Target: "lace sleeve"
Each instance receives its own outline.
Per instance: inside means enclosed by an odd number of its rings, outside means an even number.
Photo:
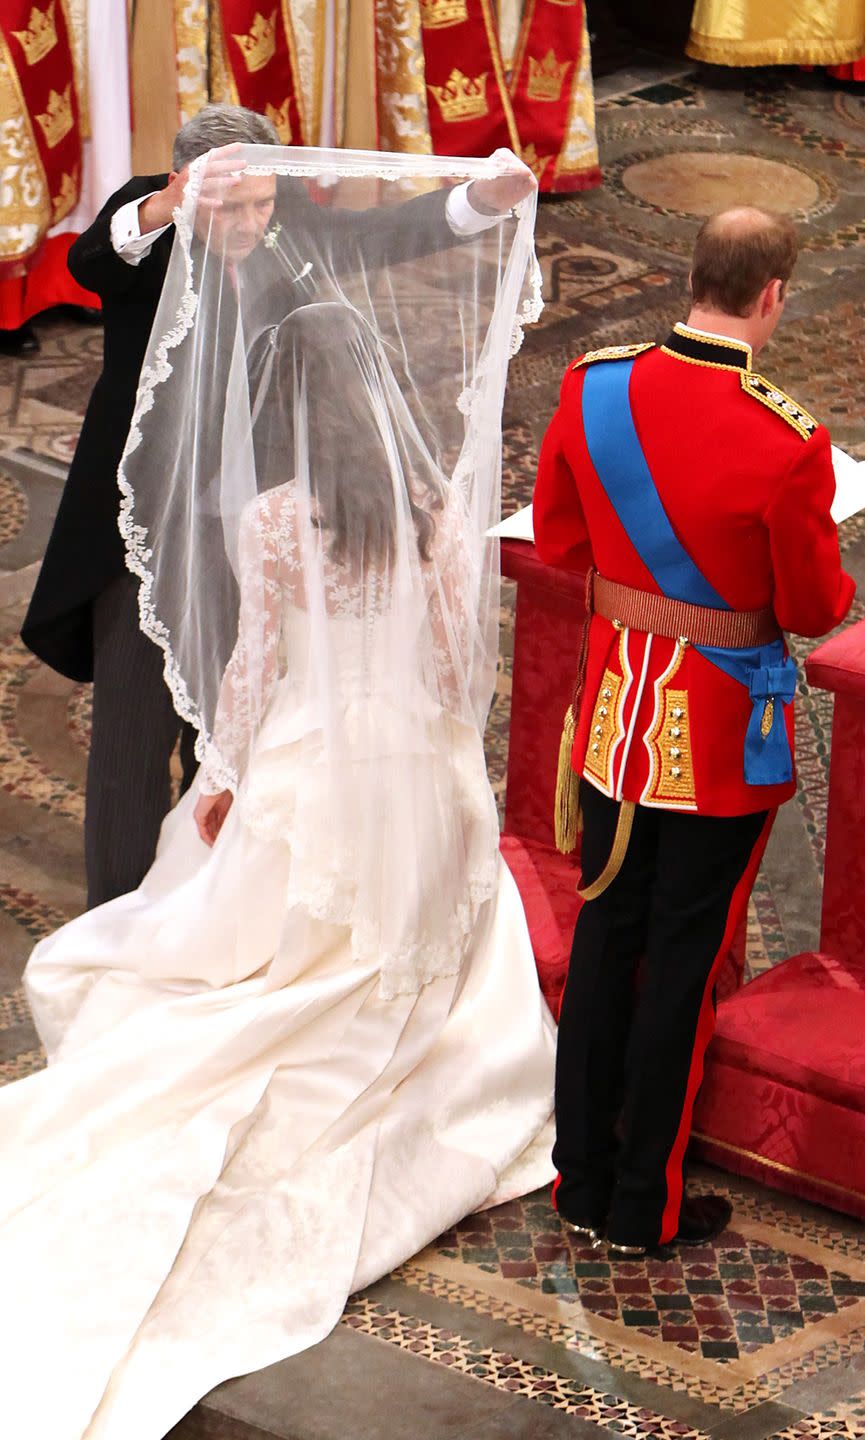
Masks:
[[[278,530],[269,497],[259,498],[247,506],[241,517],[238,546],[240,600],[237,639],[221,683],[211,744],[206,747],[201,784],[202,793],[210,794],[235,787],[244,772],[250,745],[278,678],[282,604],[282,587]]]

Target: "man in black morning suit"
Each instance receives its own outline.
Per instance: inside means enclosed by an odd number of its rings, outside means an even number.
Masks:
[[[75,279],[103,299],[105,364],[92,394],[40,574],[22,630],[24,643],[48,665],[75,680],[93,682],[93,727],[87,777],[85,832],[88,904],[92,907],[136,888],[152,862],[161,824],[171,804],[169,760],[179,737],[184,789],[190,784],[196,768],[193,730],[178,719],[162,675],[163,653],[141,633],[138,623],[138,582],[126,569],[123,542],[119,532],[117,472],[132,418],[140,373],[173,246],[172,210],[180,201],[188,164],[199,155],[232,143],[280,143],[271,122],[239,107],[213,105],[202,111],[177,134],[172,175],[134,177],[107,202],[93,224],[72,246],[68,262]],[[290,177],[248,177],[235,256],[226,240],[225,258],[258,266],[274,263],[260,242],[268,228],[278,231],[282,253],[305,255],[304,240],[335,272],[350,271],[357,260],[367,268],[414,258],[419,254],[406,239],[405,213],[395,225],[392,210],[377,208],[360,215],[316,206],[302,183]],[[424,250],[446,247],[492,224],[528,191],[532,182],[527,176],[483,181],[414,198]],[[232,167],[228,157],[207,168],[216,191]],[[317,298],[313,277],[297,286],[296,304]]]

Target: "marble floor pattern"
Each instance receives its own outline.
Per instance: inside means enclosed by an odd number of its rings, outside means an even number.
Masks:
[[[695,1183],[728,1189],[735,1206],[735,1225],[714,1244],[667,1258],[611,1263],[605,1251],[581,1248],[561,1228],[544,1193],[468,1219],[394,1274],[353,1300],[332,1337],[307,1355],[220,1387],[172,1432],[172,1440],[393,1440],[479,1440],[616,1435],[704,1440],[804,1440],[865,1435],[865,1233],[851,1221],[700,1168]],[[800,226],[804,246],[786,320],[760,367],[830,426],[836,442],[865,459],[863,319],[865,315],[865,98],[790,72],[746,72],[734,87],[688,64],[631,51],[625,63],[608,65],[598,83],[598,120],[605,184],[598,192],[542,205],[537,229],[547,308],[513,363],[505,419],[505,508],[528,501],[537,449],[566,361],[585,348],[659,337],[684,313],[689,252],[699,219],[718,204],[753,199],[788,210]],[[16,637],[100,358],[100,329],[54,314],[37,322],[43,351],[28,362],[0,357],[0,1077],[10,1081],[40,1066],[41,1057],[20,987],[21,970],[33,941],[78,911],[83,903],[82,818],[89,693],[44,669]],[[751,974],[815,942],[818,931],[831,708],[826,695],[804,689],[800,702],[798,799],[783,810],[751,906],[748,959]],[[506,764],[513,598],[505,588],[498,684],[487,735],[490,776],[501,799]],[[841,528],[847,565],[865,579],[865,523],[854,519]]]

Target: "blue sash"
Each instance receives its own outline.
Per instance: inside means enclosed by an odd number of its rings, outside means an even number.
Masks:
[[[582,396],[583,427],[593,466],[633,546],[663,594],[670,598],[716,609],[732,609],[700,571],[675,534],[654,483],[636,431],[630,405],[629,385],[634,360],[596,362],[586,368]],[[748,689],[753,709],[746,732],[744,751],[744,778],[747,785],[779,785],[792,779],[792,758],[782,709],[795,697],[796,667],[780,639],[754,648],[696,647],[709,661]],[[764,737],[762,730],[767,701],[773,701],[771,726]]]

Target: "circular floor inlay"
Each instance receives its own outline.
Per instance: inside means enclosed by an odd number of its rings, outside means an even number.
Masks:
[[[857,129],[865,129],[865,106],[862,95],[845,92],[839,92],[834,98],[834,108],[836,113],[845,121]]]
[[[631,165],[621,177],[626,189],[637,198],[664,211],[674,211],[704,217],[734,205],[756,205],[786,213],[806,211],[814,207],[821,198],[818,184],[811,176],[798,169],[764,157],[731,153],[683,152],[663,155]]]
[[[0,472],[0,546],[10,543],[20,532],[27,518],[28,508],[26,497],[22,486],[10,476]]]

